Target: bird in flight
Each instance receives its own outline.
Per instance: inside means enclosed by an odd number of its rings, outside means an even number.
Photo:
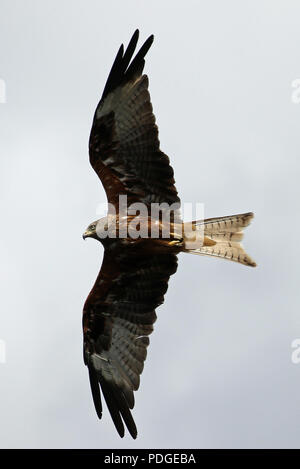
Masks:
[[[148,78],[143,72],[145,57],[154,39],[151,35],[134,56],[139,34],[136,29],[125,51],[123,45],[119,49],[109,75],[100,101],[95,112],[89,142],[90,163],[99,177],[106,192],[108,205],[108,215],[90,224],[82,238],[91,237],[101,242],[104,247],[104,256],[100,271],[83,309],[84,361],[88,369],[93,400],[98,417],[102,416],[102,393],[115,426],[120,436],[124,437],[124,423],[133,438],[137,437],[137,430],[131,411],[134,406],[134,391],[138,390],[151,334],[156,317],[156,308],[163,303],[169,279],[177,271],[177,257],[180,252],[212,256],[227,259],[249,266],[256,266],[255,262],[246,254],[240,242],[244,229],[251,221],[254,213],[248,213],[183,223],[180,217],[180,202],[168,156],[160,150],[157,127],[148,89]],[[160,210],[152,214],[153,205]],[[124,210],[124,198],[127,204]]]

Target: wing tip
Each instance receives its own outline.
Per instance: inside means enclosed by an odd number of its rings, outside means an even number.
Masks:
[[[152,44],[154,40],[154,34],[151,34],[148,39],[151,43]]]
[[[89,365],[88,368],[90,384],[94,405],[98,418],[101,419],[102,417],[102,406],[100,390],[98,380],[95,371],[92,367],[93,366]]]
[[[111,92],[115,89],[122,83],[125,81],[130,81],[136,73],[141,74],[144,66],[144,58],[151,46],[154,40],[154,34],[150,35],[141,47],[133,59],[132,58],[134,54],[139,36],[139,29],[136,29],[132,36],[126,49],[124,51],[124,44],[120,46],[103,91],[102,98],[103,99]]]

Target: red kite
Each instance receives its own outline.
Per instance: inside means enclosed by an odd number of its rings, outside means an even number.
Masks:
[[[124,437],[124,422],[133,439],[137,437],[137,430],[131,412],[134,406],[134,392],[138,389],[151,334],[156,317],[155,309],[163,303],[170,276],[177,271],[177,255],[181,252],[220,257],[251,266],[256,265],[245,252],[240,244],[243,228],[247,226],[253,217],[252,213],[203,220],[183,224],[180,218],[180,202],[168,156],[160,150],[158,135],[148,89],[148,77],[142,74],[145,62],[144,58],[153,41],[153,36],[149,37],[133,58],[139,35],[138,29],[132,37],[126,51],[121,44],[107,80],[102,97],[95,112],[89,143],[90,162],[100,179],[106,192],[109,206],[108,216],[90,224],[83,236],[98,239],[104,245],[104,256],[100,272],[83,308],[84,360],[88,368],[92,394],[98,418],[102,416],[101,390],[116,428],[120,436]],[[126,230],[136,218],[125,211],[121,213],[120,196],[127,197],[127,205],[138,204],[150,209],[154,204],[164,205],[158,218],[143,215],[133,226],[144,230],[145,236],[132,236]],[[166,225],[163,214],[169,215],[169,234],[163,237],[162,232]],[[159,228],[155,236],[151,236],[153,227]],[[202,230],[201,240],[194,237]],[[114,236],[110,236],[112,225],[115,229]],[[125,227],[125,235],[119,235]]]

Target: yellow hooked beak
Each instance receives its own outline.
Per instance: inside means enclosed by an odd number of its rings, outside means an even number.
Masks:
[[[93,234],[93,232],[89,230],[86,230],[83,234],[82,236],[84,240],[87,238],[92,236]]]

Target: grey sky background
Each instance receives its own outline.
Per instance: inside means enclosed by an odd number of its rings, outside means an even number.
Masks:
[[[296,1],[142,1],[0,0],[0,77],[6,81],[7,102],[0,105],[0,198],[1,220],[0,255],[1,297],[0,338],[6,342],[7,363],[0,365],[0,448],[180,448],[299,447],[300,404],[299,400],[300,366],[291,362],[291,342],[300,336],[299,295],[299,139],[300,105],[292,102],[292,81],[300,77],[300,4]],[[161,149],[170,156],[182,202],[204,202],[206,218],[254,210],[256,218],[246,232],[244,246],[259,265],[256,269],[205,257],[180,255],[178,272],[170,281],[165,304],[160,307],[133,413],[140,433],[137,440],[118,437],[106,408],[102,421],[98,421],[90,393],[87,371],[82,360],[81,316],[83,303],[101,266],[103,250],[94,240],[82,241],[82,232],[97,216],[96,209],[106,196],[88,161],[87,145],[93,114],[119,45],[127,42],[138,26],[142,41],[153,33],[156,39],[148,54],[145,70],[150,79],[150,91],[160,133]]]

